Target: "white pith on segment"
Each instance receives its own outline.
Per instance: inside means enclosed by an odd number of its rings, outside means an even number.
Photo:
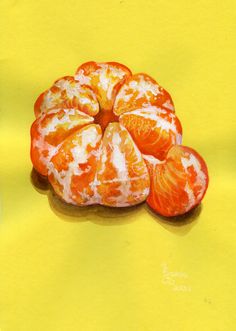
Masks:
[[[172,142],[174,144],[181,144],[182,142],[182,135],[177,131],[176,120],[176,116],[174,113],[168,112],[168,116],[171,120],[171,122],[166,118],[161,117],[160,115],[163,114],[167,114],[167,110],[154,106],[150,106],[148,107],[134,110],[126,112],[120,115],[120,120],[122,124],[122,118],[127,118],[127,116],[130,116],[130,121],[132,121],[132,115],[133,115],[137,118],[139,117],[147,119],[152,121],[152,125],[150,125],[150,131],[154,130],[157,128],[161,128],[160,132],[165,131],[168,133],[172,132],[174,135],[171,136]]]
[[[152,103],[158,95],[163,95],[163,90],[152,78],[147,75],[141,74],[137,74],[130,77],[128,81],[123,84],[118,93],[115,100],[114,105],[114,113],[118,115],[124,112],[137,108],[139,100],[143,99],[141,107],[147,107],[152,105]],[[170,99],[163,104],[163,106],[172,111],[174,111],[174,107]],[[126,108],[126,104],[131,101],[131,105]],[[131,100],[135,95],[135,97],[132,101]],[[125,105],[122,105],[123,102],[125,102]]]
[[[76,198],[71,191],[72,176],[79,176],[92,170],[89,166],[85,169],[81,170],[79,165],[87,163],[90,156],[95,154],[98,166],[94,175],[94,180],[88,185],[93,192],[93,195],[87,195],[86,190],[79,192],[81,198],[80,205],[99,204],[103,204],[121,207],[127,206],[139,203],[145,200],[149,193],[149,176],[148,171],[140,153],[133,142],[131,148],[136,157],[135,161],[132,165],[133,167],[138,166],[142,173],[138,176],[130,177],[128,166],[127,155],[121,151],[121,143],[126,143],[121,141],[120,130],[126,131],[129,145],[132,141],[126,129],[114,123],[109,125],[106,131],[109,138],[108,146],[113,150],[110,156],[110,161],[116,170],[116,177],[108,180],[103,180],[103,175],[106,171],[105,163],[107,160],[107,145],[103,143],[101,147],[96,145],[101,141],[102,136],[97,134],[96,130],[92,129],[93,125],[80,129],[76,134],[76,139],[72,140],[74,147],[70,149],[74,161],[68,162],[68,169],[59,171],[57,170],[53,161],[49,163],[49,179],[56,192],[68,203],[77,204]],[[111,185],[115,183],[118,183],[120,193],[118,197],[111,197],[105,202],[98,189],[103,185]],[[132,184],[135,182],[146,182],[146,188],[136,191],[132,191]],[[109,131],[109,126],[111,127],[115,125],[117,130],[111,134]],[[92,152],[88,153],[87,148],[88,145],[95,148]],[[63,190],[59,191],[55,182],[59,183]],[[63,151],[58,150],[58,153],[62,153]],[[86,130],[90,127],[89,131]]]
[[[138,94],[136,98],[139,99],[145,96],[148,100],[150,97],[149,93],[150,93],[155,96],[156,96],[161,93],[161,92],[158,85],[154,84],[150,81],[145,79],[142,75],[139,75],[140,78],[139,81],[131,80],[127,83],[122,86],[117,96],[116,101],[117,102],[122,98],[129,96],[131,97],[133,93],[128,93],[128,90],[132,89],[133,90],[138,92]]]
[[[87,86],[83,86],[78,82],[71,76],[67,76],[60,79],[56,81],[50,89],[44,92],[42,104],[40,106],[40,112],[43,113],[47,112],[51,109],[55,107],[62,106],[71,106],[75,107],[77,103],[78,109],[84,109],[85,106],[89,114],[92,115],[96,115],[99,110],[99,105],[97,100],[96,95],[92,89]]]
[[[39,139],[33,139],[31,143],[33,148],[35,148],[39,150],[40,152],[40,159],[41,163],[48,167],[48,163],[57,151],[57,147],[53,146],[49,144],[45,141],[43,136],[40,135]],[[48,154],[46,158],[43,154],[43,151],[48,151]]]
[[[67,203],[77,204],[78,197],[73,195],[71,188],[72,181],[72,177],[77,176],[79,180],[80,176],[90,172],[94,173],[95,178],[95,169],[89,164],[91,157],[94,157],[98,163],[98,159],[96,155],[97,154],[92,152],[98,148],[102,138],[101,130],[98,125],[91,124],[86,127],[79,130],[73,135],[72,145],[74,146],[68,152],[72,154],[73,160],[67,163],[67,169],[65,170],[58,171],[55,166],[53,159],[49,162],[49,179],[52,185],[57,191],[57,192]],[[90,195],[87,194],[87,187],[81,191],[79,189],[79,184],[77,194],[80,195],[81,203],[79,204],[90,204]],[[67,160],[68,155],[64,149],[62,148],[67,145],[67,139],[60,147],[62,150],[57,151],[65,154],[64,156]],[[62,191],[58,191],[56,183],[58,183],[62,186]],[[81,169],[81,165],[88,164],[85,169]],[[93,149],[89,153],[88,146]]]
[[[184,190],[186,193],[188,197],[188,204],[186,205],[186,209],[188,210],[193,206],[196,204],[195,196],[192,189],[190,187],[188,183],[189,182],[187,182],[184,188]]]
[[[95,89],[100,105],[102,109],[110,108],[112,105],[112,100],[114,97],[114,90],[117,84],[121,82],[127,75],[127,71],[123,69],[123,67],[118,68],[114,65],[110,63],[96,63],[96,69],[88,73],[90,74],[85,73],[84,67],[92,65],[88,63],[79,67],[75,75],[75,79],[81,84],[85,84]]]
[[[128,132],[124,127],[117,123],[110,123],[105,131],[101,149],[101,156],[97,177],[100,185],[105,187],[107,189],[112,188],[113,183],[119,192],[119,196],[102,197],[102,204],[115,206],[119,207],[123,207],[136,204],[144,201],[149,193],[149,174],[145,163],[140,152],[137,148]],[[110,179],[106,179],[106,174],[107,168],[112,168],[115,173],[114,177]],[[142,182],[147,184],[144,188],[136,191],[132,189],[134,185]],[[140,174],[135,176],[130,173],[130,166],[134,168],[136,167]],[[129,162],[129,152],[133,155],[134,159],[131,165]],[[124,146],[128,146],[130,147],[124,151]],[[107,154],[109,150],[110,154]],[[121,134],[123,138],[122,140]]]
[[[195,186],[199,186],[201,188],[196,198],[194,198],[198,201],[200,201],[205,191],[205,190],[207,183],[207,179],[205,174],[202,170],[201,164],[193,154],[190,154],[189,157],[183,157],[181,158],[181,162],[186,172],[188,172],[188,168],[192,166],[193,167],[196,174],[196,179]]]
[[[94,118],[76,109],[72,108],[67,110],[66,109],[64,116],[61,118],[56,117],[58,116],[54,116],[47,126],[39,129],[40,132],[44,137],[51,133],[56,131],[59,127],[64,125],[67,124],[67,129],[69,130],[75,127],[80,125],[80,126],[92,123],[94,120]],[[53,110],[53,111],[47,113],[46,115],[48,115],[53,113],[57,114],[57,110]],[[77,118],[74,118],[76,114]]]
[[[35,125],[37,126],[37,130],[38,134],[36,139],[35,136],[32,140],[32,147],[38,149],[40,153],[40,159],[41,163],[48,167],[48,164],[51,159],[57,152],[60,147],[61,143],[57,146],[54,146],[47,142],[47,138],[50,134],[55,132],[62,127],[69,131],[77,127],[81,127],[87,124],[90,124],[95,120],[90,116],[73,108],[69,109],[63,109],[59,108],[57,109],[53,109],[39,117],[36,121]],[[47,125],[43,127],[43,121],[50,116],[50,120],[47,121]],[[49,155],[45,156],[43,155],[43,151],[47,151]],[[58,113],[64,113],[62,117],[58,118]],[[51,118],[50,115],[54,115]]]

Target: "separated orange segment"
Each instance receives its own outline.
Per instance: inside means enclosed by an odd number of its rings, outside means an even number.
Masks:
[[[145,200],[149,192],[149,186],[150,184],[148,170],[140,152],[137,148],[127,130],[118,123],[110,123],[105,131],[101,148],[101,155],[97,171],[97,191],[100,197],[100,203],[104,205],[116,207],[121,207],[134,205],[140,203]]]
[[[150,193],[147,200],[148,205],[156,212],[164,216],[174,216],[184,214],[200,203],[203,198],[208,186],[208,172],[207,167],[202,157],[195,151],[189,147],[176,145],[169,150],[166,160],[161,162],[153,157],[151,156],[144,156],[149,170],[151,182]]]
[[[88,62],[81,65],[77,70],[75,75],[75,79],[79,81],[81,84],[85,84],[91,86],[97,96],[102,111],[112,111],[114,101],[117,91],[127,78],[131,76],[131,71],[125,66],[121,64],[114,62],[99,63],[93,62]]]
[[[56,152],[55,146],[59,145],[62,141],[76,130],[84,126],[93,122],[93,118],[86,114],[75,109],[69,109],[57,108],[51,110],[38,118],[34,122],[31,127],[31,159],[35,169],[42,175],[47,176],[48,170],[48,164],[52,156]]]
[[[41,114],[42,114],[55,107],[76,108],[82,111],[87,114],[92,116],[96,115],[99,111],[99,105],[95,94],[92,89],[88,86],[82,85],[71,76],[66,76],[56,81],[51,88],[46,91],[39,96],[35,103],[34,108],[35,114],[37,118]]]
[[[88,205],[96,202],[96,198],[94,188],[94,181],[96,173],[98,158],[99,160],[99,148],[102,136],[102,132],[99,125],[92,124],[80,129],[65,139],[60,147],[52,158],[49,164],[49,173],[48,178],[55,191],[62,199],[68,203],[83,205]]]
[[[127,79],[120,89],[116,97],[114,104],[114,112],[117,116],[127,111],[131,111],[131,110],[149,106],[154,105],[174,112],[174,107],[173,102],[168,92],[164,89],[152,78],[146,74],[140,73],[141,74],[136,74]]]
[[[139,149],[143,153],[152,155],[161,160],[165,158],[170,147],[175,144],[181,144],[182,138],[182,128],[180,122],[174,113],[165,109],[154,107],[156,106],[149,106],[148,108],[144,108],[135,110],[128,112],[122,114],[119,119],[120,123],[128,130]]]

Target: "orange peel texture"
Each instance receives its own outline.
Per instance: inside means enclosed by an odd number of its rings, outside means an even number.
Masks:
[[[74,76],[66,76],[59,79],[48,89],[39,96],[34,105],[34,110],[36,118],[31,127],[31,159],[34,167],[41,175],[46,176],[59,197],[68,203],[81,206],[85,205],[98,204],[114,207],[123,207],[136,205],[146,200],[148,204],[155,212],[168,217],[184,214],[200,203],[207,189],[208,183],[208,173],[206,164],[200,155],[192,149],[181,145],[182,141],[182,128],[179,120],[175,113],[173,102],[168,92],[161,87],[153,78],[143,73],[133,75],[127,67],[115,62],[98,63],[94,62],[87,62],[79,67]]]

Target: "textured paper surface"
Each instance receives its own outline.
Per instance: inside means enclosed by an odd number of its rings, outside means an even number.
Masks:
[[[2,0],[0,5],[1,19],[1,51],[0,148],[1,152],[0,167],[1,212],[0,241],[0,331],[7,331],[83,331],[170,331],[175,330],[230,331],[235,329],[235,262],[236,244],[235,189],[236,185],[235,168],[236,161],[235,130],[235,78],[236,74],[235,49],[236,6],[234,0],[214,1],[151,1],[147,0],[127,1],[51,1]],[[56,79],[67,74],[73,74],[79,64],[89,60],[102,61],[117,61],[125,64],[135,72],[146,72],[152,76],[171,93],[184,130],[183,143],[196,149],[205,159],[209,167],[210,185],[202,206],[184,223],[174,226],[155,216],[143,205],[136,209],[123,213],[91,209],[76,216],[64,214],[73,213],[67,210],[61,213],[58,207],[50,207],[54,202],[53,198],[37,191],[30,181],[31,165],[29,154],[29,128],[34,118],[33,104],[37,96]]]

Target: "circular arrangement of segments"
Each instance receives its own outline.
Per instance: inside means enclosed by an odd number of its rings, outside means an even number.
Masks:
[[[35,103],[34,110],[36,118],[31,127],[31,159],[34,167],[42,176],[47,176],[50,183],[59,197],[68,203],[81,206],[95,204],[116,207],[123,207],[136,205],[146,200],[149,206],[158,213],[164,216],[174,216],[184,214],[200,203],[206,191],[208,184],[208,176],[207,167],[201,156],[191,148],[182,145],[182,129],[181,124],[175,113],[173,102],[168,92],[164,89],[152,78],[146,74],[134,74],[124,65],[114,62],[99,63],[93,62],[88,62],[81,65],[77,70],[74,76],[66,76],[58,80],[47,90],[40,95]]]

